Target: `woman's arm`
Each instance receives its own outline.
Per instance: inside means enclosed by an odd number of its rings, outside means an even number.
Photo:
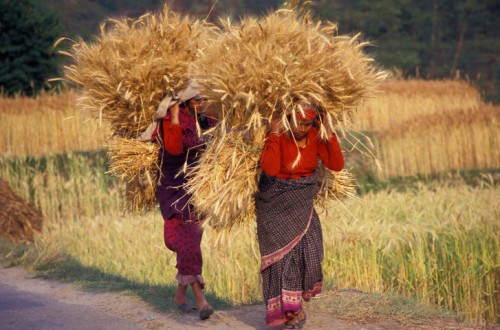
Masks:
[[[176,156],[180,155],[183,151],[182,128],[179,123],[179,105],[175,103],[169,110],[170,114],[170,118],[164,118],[162,123],[163,127],[163,136],[164,146],[167,152],[172,155]]]
[[[264,172],[271,176],[275,176],[279,173],[281,166],[281,151],[279,137],[281,125],[281,119],[279,115],[275,113],[272,118],[270,125],[270,132],[267,136],[266,143],[261,157],[261,161],[260,166]]]
[[[279,173],[281,165],[281,152],[280,147],[279,136],[273,133],[269,133],[266,141],[264,149],[262,153],[260,165],[263,171],[267,174],[271,176],[275,176]]]
[[[320,142],[319,146],[319,150],[320,158],[325,166],[329,169],[336,171],[341,171],[344,167],[344,158],[336,136],[333,132],[326,143]]]

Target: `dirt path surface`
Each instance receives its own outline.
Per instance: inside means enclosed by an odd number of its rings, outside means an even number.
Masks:
[[[141,329],[180,329],[184,330],[199,329],[277,329],[264,326],[264,305],[245,306],[226,310],[217,310],[211,318],[201,322],[196,313],[188,314],[182,314],[174,312],[164,312],[156,310],[150,305],[137,297],[114,293],[84,291],[70,284],[33,278],[31,274],[20,268],[0,268],[0,329]],[[303,329],[364,329],[368,330],[381,329],[409,329],[395,320],[388,320],[367,324],[352,324],[316,310],[308,309],[308,320]]]

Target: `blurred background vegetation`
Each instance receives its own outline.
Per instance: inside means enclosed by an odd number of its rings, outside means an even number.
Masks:
[[[322,0],[317,0],[310,8],[317,19],[334,21],[338,25],[340,34],[354,34],[360,32],[374,45],[368,49],[379,63],[403,78],[437,79],[446,78],[462,78],[468,80],[479,87],[485,99],[497,103],[500,99],[498,87],[500,79],[500,45],[497,32],[500,28],[500,2],[492,0]],[[0,0],[0,87],[6,95],[21,93],[30,95],[48,87],[45,79],[58,76],[62,60],[52,47],[53,43],[62,36],[74,39],[81,38],[89,41],[97,33],[99,26],[106,18],[120,16],[137,17],[148,11],[157,11],[165,1],[159,0],[47,0],[43,1],[23,0]],[[230,16],[236,21],[244,15],[259,15],[282,6],[283,0],[195,0],[175,1],[166,1],[175,10],[216,22],[218,17]]]

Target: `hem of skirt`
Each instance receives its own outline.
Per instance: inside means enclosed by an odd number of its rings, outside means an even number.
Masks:
[[[176,276],[176,280],[182,285],[188,285],[193,283],[198,282],[201,284],[203,290],[205,284],[203,279],[202,275],[183,275],[178,273]]]
[[[316,282],[313,287],[312,290],[305,290],[304,292],[308,293],[312,296],[310,297],[315,297],[317,295],[321,293],[322,289],[322,281],[318,281],[320,282]]]
[[[268,325],[275,324],[279,325],[282,319],[286,320],[285,311],[299,311],[302,307],[302,291],[296,291],[282,290],[282,294],[278,296],[268,300],[266,306],[266,324]]]
[[[261,272],[276,262],[280,260],[299,242],[307,232],[311,223],[312,218],[314,213],[314,208],[312,208],[310,214],[308,223],[304,231],[288,244],[282,248],[272,253],[265,256],[262,256],[261,261],[261,265],[260,270]]]
[[[271,327],[280,325],[287,321],[285,313],[288,311],[298,312],[302,307],[302,293],[305,292],[309,293],[313,297],[319,294],[322,290],[322,280],[314,284],[312,290],[296,291],[282,290],[282,294],[278,296],[268,300],[266,304],[266,324]]]

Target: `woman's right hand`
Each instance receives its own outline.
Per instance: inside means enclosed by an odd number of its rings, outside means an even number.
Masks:
[[[179,123],[179,103],[176,103],[170,107],[168,111],[170,112],[171,118],[171,124],[174,125],[178,125]]]

